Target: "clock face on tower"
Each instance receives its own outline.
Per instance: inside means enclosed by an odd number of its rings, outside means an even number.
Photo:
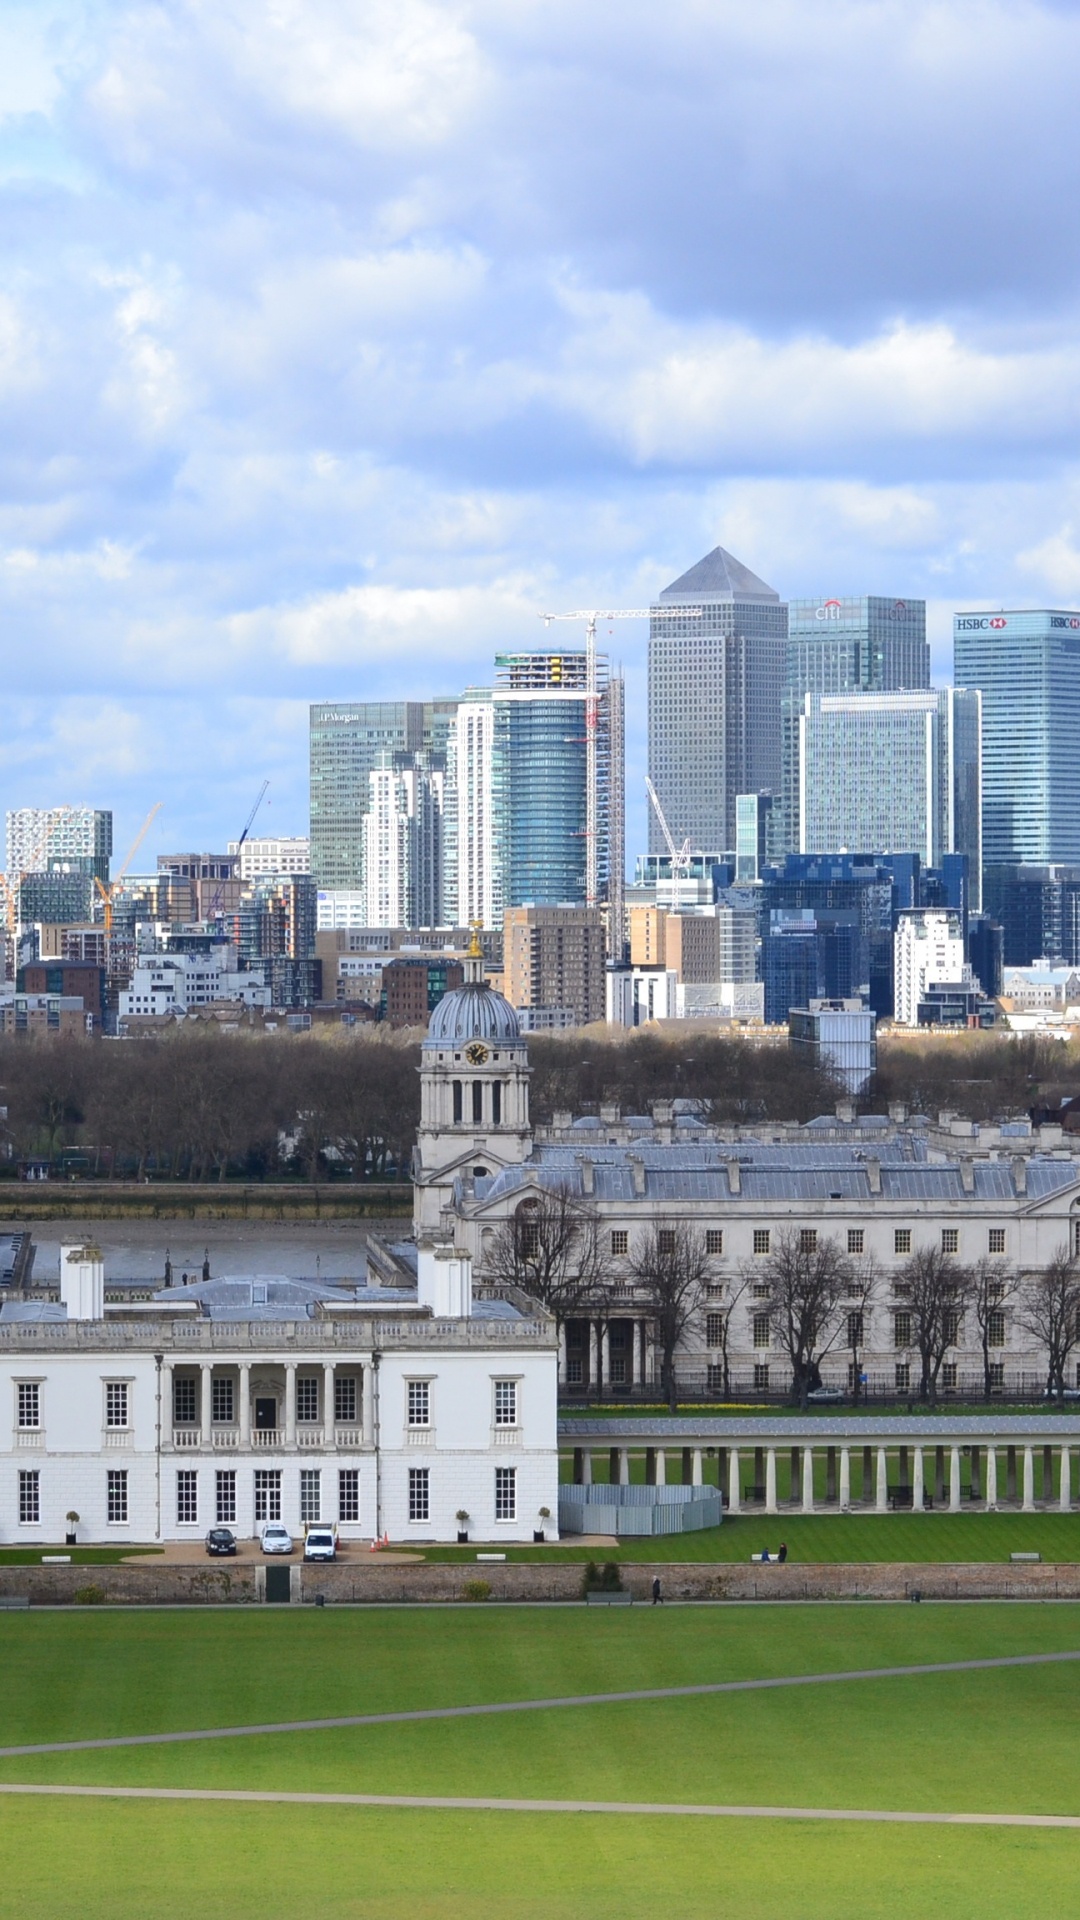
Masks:
[[[488,1059],[490,1050],[481,1042],[475,1041],[465,1048],[465,1058],[473,1066],[482,1066]]]

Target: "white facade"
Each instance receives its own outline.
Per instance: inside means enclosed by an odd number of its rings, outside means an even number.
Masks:
[[[678,995],[678,973],[672,968],[638,968],[609,969],[606,975],[606,1019],[608,1023],[628,1027],[635,1027],[653,1021],[679,1018]]]
[[[972,985],[973,977],[965,959],[963,933],[959,915],[949,910],[927,909],[901,912],[894,938],[894,1018],[897,1024],[913,1027],[918,1026],[918,1009],[930,986],[936,984]]]
[[[364,889],[344,890],[320,889],[317,894],[316,910],[317,914],[317,931],[335,931],[366,927],[368,923],[367,912],[367,895]]]
[[[43,870],[49,861],[82,858],[108,861],[112,851],[113,820],[111,811],[82,806],[63,806],[49,809],[32,807],[9,810],[6,816],[6,855],[8,876],[12,879],[21,872]]]
[[[284,837],[251,837],[242,843],[231,841],[228,846],[229,853],[239,857],[238,877],[243,881],[268,876],[287,874],[306,874],[310,872],[310,841],[305,835]]]
[[[417,764],[406,767],[380,767],[369,774],[369,807],[364,819],[364,829],[367,923],[375,927],[405,927],[438,926],[442,920],[442,841],[444,778],[442,771]]]
[[[182,1014],[194,1007],[230,1002],[250,1007],[271,1005],[271,992],[260,970],[238,970],[236,949],[223,942],[208,953],[141,953],[128,986],[119,996],[119,1016]]]
[[[494,741],[494,708],[490,696],[482,700],[466,699],[459,705],[451,737],[450,768],[453,856],[452,896],[447,901],[447,914],[463,926],[479,921],[486,930],[502,928],[503,900],[501,873],[496,855],[493,767]]]
[[[1017,1010],[1058,1009],[1080,1006],[1080,970],[1066,966],[1055,967],[1047,962],[1026,967],[1006,967],[1003,971],[1003,996],[1011,1001]]]

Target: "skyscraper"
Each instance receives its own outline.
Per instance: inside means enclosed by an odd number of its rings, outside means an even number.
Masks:
[[[425,928],[441,925],[444,918],[443,883],[443,811],[445,768],[443,754],[389,755],[386,763],[369,774],[370,805],[364,822],[367,924],[373,927]]]
[[[1046,610],[1009,612],[959,613],[954,616],[954,677],[960,683],[981,689],[983,697],[983,844],[986,863],[1080,863],[1080,614]]]
[[[108,881],[113,842],[113,812],[84,806],[63,806],[50,809],[31,807],[9,810],[6,816],[6,842],[7,872],[12,881],[19,872],[68,872]]]
[[[445,752],[458,703],[453,697],[426,701],[319,703],[310,708],[310,765],[311,873],[318,889],[361,889],[365,883],[364,850],[364,820],[370,804],[370,774],[393,753]]]
[[[770,843],[777,854],[797,850],[801,844],[799,812],[798,729],[806,695],[922,689],[930,687],[930,661],[925,629],[925,601],[871,595],[841,598],[797,599],[790,602],[782,717],[782,782],[771,826]]]
[[[780,777],[780,724],[788,611],[776,592],[719,546],[659,594],[651,613],[648,694],[649,772],[676,844],[688,838],[693,849],[731,852],[736,842],[736,797],[740,794],[778,790]],[[660,855],[667,849],[658,820],[649,817],[649,851]]]
[[[927,866],[937,867],[947,853],[967,854],[973,906],[980,906],[980,694],[971,689],[948,688],[940,690],[805,695],[799,726],[799,795],[801,852],[917,853]]]

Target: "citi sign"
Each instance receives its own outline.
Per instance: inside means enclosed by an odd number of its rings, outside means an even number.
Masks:
[[[816,609],[815,618],[820,621],[839,621],[841,617],[842,607],[841,601],[837,599],[829,599]]]
[[[1000,630],[1006,628],[1009,623],[1004,616],[986,617],[967,616],[957,618],[956,627],[958,631],[987,630],[985,629]]]

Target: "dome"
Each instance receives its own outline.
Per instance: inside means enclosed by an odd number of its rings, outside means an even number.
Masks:
[[[483,982],[471,982],[446,994],[432,1012],[425,1047],[456,1047],[475,1039],[496,1044],[516,1044],[522,1039],[518,1019],[510,1003],[500,994]]]

